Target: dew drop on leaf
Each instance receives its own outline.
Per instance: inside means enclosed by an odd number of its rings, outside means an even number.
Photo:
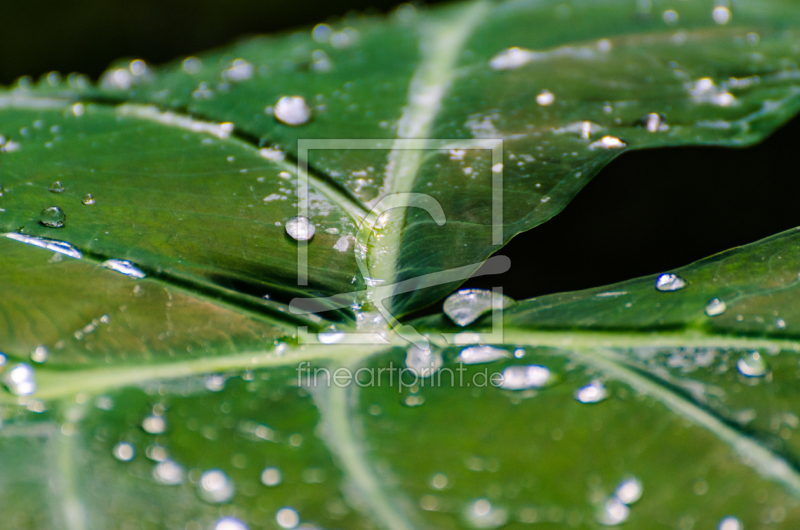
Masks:
[[[55,181],[50,185],[49,190],[52,193],[61,193],[65,191],[65,187],[63,185],[60,181]]]
[[[424,350],[412,344],[406,351],[405,365],[410,371],[418,377],[425,378],[430,377],[440,369],[443,364],[443,360],[440,354],[431,348]]]
[[[534,388],[543,388],[550,380],[552,375],[550,370],[544,366],[536,365],[530,365],[526,366],[510,366],[504,369],[502,376],[500,387],[507,390],[522,390]]]
[[[508,351],[490,346],[471,346],[461,350],[456,359],[457,362],[461,362],[465,364],[479,364],[493,362],[497,360],[509,357]]]
[[[322,331],[318,333],[317,337],[319,341],[323,344],[334,344],[342,341],[345,337],[345,333],[337,328],[335,325],[330,325]]]
[[[135,279],[141,279],[145,277],[145,273],[133,265],[130,261],[111,259],[102,263],[103,267],[110,269]]]
[[[643,491],[642,483],[635,477],[629,477],[621,482],[615,492],[615,497],[621,502],[627,506],[636,502],[641,498]]]
[[[687,282],[682,278],[675,274],[669,273],[665,273],[658,276],[655,283],[656,290],[663,292],[668,292],[680,290],[687,286]]]
[[[589,404],[592,403],[597,403],[604,400],[608,397],[608,392],[604,385],[599,381],[595,380],[590,383],[582,387],[575,392],[575,399],[581,403]]]
[[[204,381],[205,388],[211,392],[219,392],[225,389],[225,377],[219,374],[207,375]]]
[[[489,500],[482,498],[473,502],[469,507],[466,514],[466,519],[473,528],[482,529],[488,529],[500,527],[508,521],[508,515],[506,510],[494,507]]]
[[[114,447],[112,451],[113,455],[116,459],[120,461],[127,462],[133,459],[135,455],[135,451],[133,445],[127,442],[118,442]]]
[[[746,354],[737,361],[736,366],[738,371],[743,375],[747,377],[760,377],[765,375],[768,371],[769,367],[762,355],[757,350]]]
[[[714,298],[709,301],[705,308],[705,312],[707,316],[712,317],[717,316],[723,314],[727,310],[727,306],[725,302],[718,299],[718,298]]]
[[[620,139],[616,137],[612,136],[604,136],[599,140],[589,145],[589,150],[602,149],[618,149],[626,147],[627,144]]]
[[[248,530],[248,527],[245,523],[238,519],[233,517],[223,517],[217,521],[214,527],[214,530]]]
[[[91,205],[95,204],[95,201],[92,195],[93,194],[85,194],[81,202],[85,205]]]
[[[298,241],[308,241],[315,235],[316,228],[312,222],[307,218],[303,216],[295,216],[287,221],[285,224],[285,231],[290,237]]]
[[[197,490],[198,497],[202,500],[211,503],[223,503],[228,501],[233,497],[235,489],[234,484],[228,476],[222,471],[217,469],[213,469],[203,473],[200,479]]]
[[[537,103],[541,106],[549,106],[555,101],[555,97],[553,93],[547,90],[543,90],[537,95],[536,99]]]
[[[42,210],[40,216],[40,223],[46,227],[55,228],[63,228],[65,224],[66,216],[62,209],[56,206],[52,206]]]
[[[30,357],[31,361],[41,364],[47,361],[49,354],[48,350],[44,345],[39,345],[31,352]]]
[[[623,523],[628,517],[630,513],[630,510],[628,506],[615,497],[611,497],[606,500],[597,518],[599,523],[608,526],[614,526]]]
[[[282,507],[276,514],[276,521],[281,528],[288,529],[292,529],[298,526],[300,520],[298,512],[294,509],[289,507]]]
[[[281,471],[277,468],[273,467],[268,467],[264,469],[261,475],[261,481],[265,486],[272,487],[276,486],[280,484],[282,480],[282,475]]]
[[[494,309],[506,309],[515,303],[513,299],[507,296],[489,290],[479,289],[462,289],[447,297],[444,303],[443,308],[444,312],[453,322],[462,327],[470,324],[486,313]]]
[[[295,126],[302,125],[308,122],[311,118],[312,111],[305,101],[303,97],[299,96],[284,96],[279,99],[273,110],[274,115],[277,120],[287,125]]]
[[[168,459],[161,462],[155,466],[152,472],[153,478],[158,482],[165,485],[177,485],[183,483],[183,468],[174,461]]]
[[[22,396],[32,395],[37,389],[37,385],[35,379],[35,373],[32,367],[25,363],[20,363],[15,366],[3,376],[3,381],[8,391],[15,395]]]
[[[742,530],[743,526],[737,518],[732,516],[729,516],[722,519],[719,523],[717,530]]]
[[[165,432],[166,428],[166,423],[165,419],[161,416],[157,415],[151,415],[144,418],[142,422],[142,429],[146,432],[150,434],[161,434]]]

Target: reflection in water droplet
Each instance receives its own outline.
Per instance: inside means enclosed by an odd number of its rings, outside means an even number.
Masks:
[[[714,298],[709,301],[705,308],[705,312],[707,316],[712,317],[717,316],[723,314],[727,310],[727,306],[725,302],[718,299],[718,298]]]
[[[628,517],[630,512],[628,506],[615,497],[611,497],[605,501],[604,505],[597,518],[599,523],[604,525],[611,526],[618,525],[625,521]]]
[[[60,181],[55,181],[57,182],[54,182],[50,185],[49,190],[52,193],[61,193],[65,191],[65,188]]]
[[[125,442],[120,442],[114,446],[113,451],[113,455],[117,460],[125,462],[130,461],[134,458],[135,454],[134,446],[129,443]]]
[[[285,224],[285,230],[288,235],[294,239],[300,241],[308,241],[314,236],[316,229],[313,223],[308,218],[301,216],[295,216],[287,221]]]
[[[303,97],[299,96],[284,96],[278,101],[273,110],[274,115],[277,120],[285,124],[293,126],[303,125],[311,119],[311,109],[306,103]]]
[[[85,205],[91,205],[95,204],[95,201],[92,195],[93,194],[85,194],[81,202]]]
[[[443,360],[440,354],[432,348],[424,350],[412,344],[408,348],[406,352],[405,365],[410,371],[418,377],[425,378],[430,377],[440,369],[443,364]]]
[[[626,147],[626,143],[620,139],[616,137],[610,136],[604,136],[599,140],[589,145],[590,150],[601,149],[618,149]]]
[[[615,496],[619,501],[626,505],[632,504],[636,502],[641,498],[643,491],[643,484],[635,477],[629,477],[622,482],[616,489]]]
[[[168,459],[161,462],[155,466],[152,472],[153,478],[158,482],[165,485],[177,485],[183,483],[183,468],[174,461]]]
[[[25,396],[33,394],[37,388],[34,371],[32,367],[25,363],[19,363],[3,375],[3,382],[10,393],[20,396]]]
[[[144,418],[142,425],[143,430],[150,434],[161,434],[165,432],[166,428],[166,423],[165,419],[161,416],[155,415],[151,415]]]
[[[49,353],[47,348],[43,345],[39,345],[31,352],[30,357],[31,361],[38,363],[45,363],[48,359]]]
[[[200,479],[197,490],[198,497],[202,500],[211,503],[222,503],[227,502],[234,497],[234,484],[226,474],[222,470],[214,469],[204,472]]]
[[[500,293],[482,289],[462,289],[447,297],[444,303],[443,308],[444,312],[453,322],[462,327],[470,324],[486,313],[494,309],[502,310],[512,306],[515,302],[513,299]]]
[[[318,333],[317,337],[319,341],[323,344],[334,344],[342,341],[345,337],[345,332],[339,330],[336,326],[332,324],[324,329],[324,330]]]
[[[757,350],[746,354],[738,360],[736,366],[738,371],[743,375],[747,377],[760,377],[765,375],[769,371],[769,367],[762,355]]]
[[[496,528],[505,524],[508,520],[508,515],[505,509],[494,507],[489,500],[482,498],[473,502],[469,507],[466,514],[466,519],[473,528],[484,529]]]
[[[273,467],[265,468],[261,475],[261,479],[262,483],[266,486],[272,487],[276,486],[280,484],[282,480],[282,476],[281,471],[277,468]]]
[[[655,283],[656,290],[663,292],[667,292],[676,291],[684,288],[687,284],[686,280],[675,274],[669,273],[665,273],[658,276]]]
[[[600,381],[594,380],[589,384],[582,387],[575,392],[575,399],[584,404],[597,403],[604,400],[608,397],[608,391]]]
[[[40,223],[46,227],[55,228],[60,228],[64,227],[66,216],[64,212],[57,206],[52,206],[42,210],[40,216]]]
[[[511,390],[523,390],[533,388],[542,388],[548,383],[552,375],[549,369],[543,366],[537,365],[530,365],[526,366],[510,366],[504,369],[500,384],[500,388]]]
[[[240,520],[234,517],[223,517],[217,521],[214,527],[214,530],[248,530],[248,526]]]
[[[459,354],[456,358],[456,361],[466,364],[479,364],[492,362],[500,359],[509,357],[508,351],[490,346],[471,346],[461,350]]]
[[[555,97],[553,93],[547,90],[544,90],[538,94],[536,98],[537,103],[541,106],[549,106],[555,101]]]
[[[27,244],[29,244],[71,257],[77,259],[82,258],[82,253],[68,243],[51,239],[34,237],[17,233],[6,233],[4,237]]]
[[[136,279],[140,279],[145,278],[146,274],[142,271],[133,265],[130,261],[111,259],[102,263],[102,266]]]
[[[722,519],[719,523],[717,530],[742,530],[743,526],[737,518],[732,516],[729,516]]]
[[[300,520],[298,512],[292,508],[288,507],[285,507],[278,510],[276,514],[276,521],[281,528],[288,529],[292,529],[298,526]]]

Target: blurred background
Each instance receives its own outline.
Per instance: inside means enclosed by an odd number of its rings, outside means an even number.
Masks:
[[[743,150],[713,148],[686,148],[626,153],[602,171],[561,214],[545,224],[516,238],[502,252],[512,259],[512,269],[502,276],[473,279],[467,285],[485,287],[503,285],[505,292],[517,299],[591,287],[672,269],[738,245],[746,244],[800,224],[800,122],[797,118],[759,146]],[[38,76],[53,70],[85,73],[96,79],[111,61],[120,57],[137,57],[155,64],[223,45],[249,34],[270,33],[320,22],[355,11],[387,12],[400,3],[387,0],[297,0],[278,2],[274,0],[164,0],[32,0],[28,2],[4,2],[0,19],[0,83],[8,84],[22,75]]]

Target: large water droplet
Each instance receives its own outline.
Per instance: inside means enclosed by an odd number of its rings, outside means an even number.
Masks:
[[[222,503],[227,502],[233,497],[235,489],[234,484],[228,476],[222,471],[217,469],[204,472],[200,479],[197,490],[198,497],[203,500],[210,503]]]
[[[628,506],[615,497],[612,497],[606,500],[597,518],[599,523],[604,525],[611,526],[619,525],[628,518],[630,511]]]
[[[133,265],[130,261],[111,259],[102,263],[102,266],[136,279],[140,279],[145,278],[146,274],[142,271]]]
[[[298,526],[300,520],[298,512],[294,509],[289,507],[285,507],[278,510],[276,514],[276,521],[281,528],[288,529],[292,529]]]
[[[248,526],[240,520],[234,517],[223,517],[217,521],[214,527],[214,530],[248,530]]]
[[[473,502],[469,507],[466,514],[466,519],[473,528],[484,529],[488,529],[500,527],[506,523],[508,519],[507,511],[501,508],[494,507],[489,500],[482,498]]]
[[[38,363],[45,363],[48,359],[49,353],[47,348],[43,345],[39,345],[31,352],[30,357],[31,361]]]
[[[68,243],[61,241],[45,238],[35,237],[17,233],[6,233],[4,237],[27,244],[29,244],[55,252],[66,255],[73,258],[78,259],[82,258],[82,253]]]
[[[769,367],[766,361],[760,353],[755,351],[746,354],[737,361],[736,366],[738,371],[743,375],[747,377],[760,377],[765,375],[769,371]]]
[[[334,344],[340,342],[344,339],[346,334],[342,331],[338,329],[335,325],[330,325],[322,331],[318,333],[317,337],[319,341],[323,344]]]
[[[732,516],[728,516],[719,521],[718,530],[742,530],[743,526],[737,518]]]
[[[550,370],[544,366],[536,365],[530,365],[526,366],[510,366],[504,369],[500,386],[501,388],[509,390],[522,390],[534,388],[543,388],[550,380],[552,375]]]
[[[10,371],[6,372],[3,377],[3,382],[10,393],[20,396],[25,396],[33,394],[37,390],[37,385],[35,379],[35,373],[32,367],[25,363],[19,363],[13,367]]]
[[[82,204],[87,205],[91,205],[95,204],[95,201],[92,195],[93,194],[85,194],[82,200]]]
[[[707,316],[712,317],[717,316],[723,314],[727,310],[727,306],[725,302],[716,298],[711,299],[705,307],[705,312]]]
[[[431,348],[424,350],[412,344],[406,351],[405,366],[418,377],[425,378],[430,377],[442,367],[443,363],[443,359],[439,353]]]
[[[677,291],[686,287],[687,283],[684,279],[677,275],[672,273],[665,273],[658,276],[655,283],[656,290],[663,292]]]
[[[608,392],[604,385],[600,381],[594,380],[589,384],[582,387],[575,392],[575,399],[580,402],[588,404],[601,402],[608,397]]]
[[[155,466],[152,472],[153,478],[158,482],[165,485],[177,485],[183,483],[183,467],[171,460],[166,459]]]
[[[49,190],[52,193],[61,193],[65,191],[65,187],[63,185],[60,181],[55,181],[50,185]]]
[[[479,289],[462,289],[447,297],[444,303],[443,308],[444,312],[453,322],[462,327],[470,324],[476,320],[482,315],[494,309],[502,310],[509,307],[515,303],[513,299],[507,296],[489,290]]]
[[[281,471],[277,468],[273,467],[268,467],[264,469],[261,475],[261,480],[264,485],[270,487],[276,486],[280,484],[282,480],[282,475]]]
[[[627,506],[636,502],[641,498],[643,491],[643,484],[635,477],[629,477],[621,482],[615,492],[615,497],[621,502]]]
[[[500,359],[509,357],[509,353],[505,350],[489,346],[471,346],[461,350],[458,356],[456,357],[456,361],[466,364],[479,364],[492,362]]]
[[[125,462],[129,461],[133,459],[135,455],[135,451],[133,445],[127,442],[119,442],[114,446],[113,451],[113,455],[117,460]]]
[[[46,227],[55,228],[61,228],[65,226],[66,215],[58,206],[52,206],[42,210],[40,214],[40,223]]]
[[[308,241],[314,236],[316,229],[313,223],[308,218],[301,216],[295,216],[287,221],[285,224],[285,232],[292,238],[299,241]]]
[[[273,110],[275,118],[282,123],[293,126],[301,125],[307,123],[311,118],[311,109],[306,103],[303,97],[299,96],[284,96],[278,101]]]

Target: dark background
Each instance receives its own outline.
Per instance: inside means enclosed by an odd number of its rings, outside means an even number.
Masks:
[[[520,298],[596,286],[675,268],[737,245],[745,244],[800,224],[800,120],[796,119],[759,146],[742,150],[711,148],[677,148],[627,153],[605,168],[558,217],[514,239],[502,252],[512,259],[512,269],[501,277],[487,277],[471,280],[468,285],[488,288],[500,284],[506,294]],[[167,3],[163,0],[52,0],[48,1],[5,2],[0,13],[0,83],[7,84],[22,75],[38,76],[51,70],[86,73],[96,79],[113,59],[133,56],[156,64],[225,44],[247,34],[268,33],[319,22],[354,11],[387,12],[397,4],[387,0],[225,0],[180,0]]]

